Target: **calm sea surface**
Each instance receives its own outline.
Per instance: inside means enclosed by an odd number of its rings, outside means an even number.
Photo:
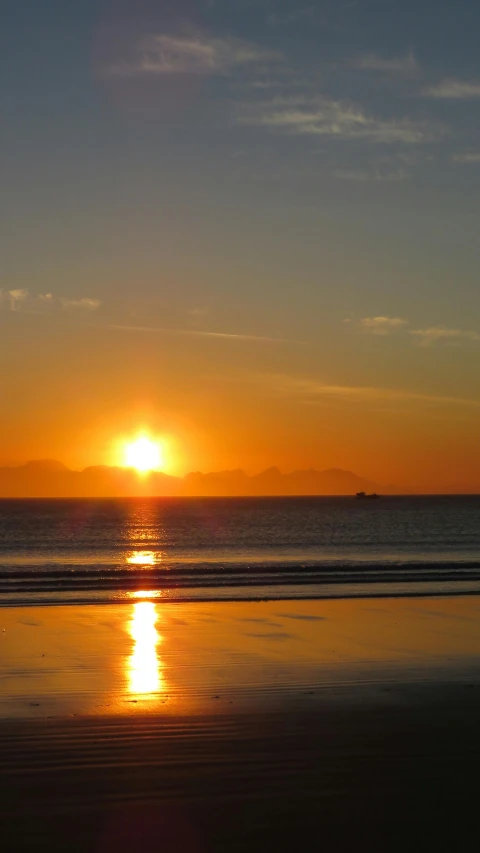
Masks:
[[[131,600],[136,598],[187,599],[285,598],[459,592],[480,592],[480,497],[388,497],[375,501],[358,501],[352,498],[139,499],[119,500],[0,500],[0,603]]]

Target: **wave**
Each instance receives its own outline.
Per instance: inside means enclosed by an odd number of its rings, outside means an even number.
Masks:
[[[47,598],[59,602],[75,599],[84,592],[92,598],[107,601],[128,599],[145,590],[152,596],[163,595],[185,599],[189,597],[200,598],[203,590],[208,599],[215,598],[215,590],[222,599],[231,598],[256,597],[285,597],[290,590],[293,598],[297,595],[309,598],[356,595],[382,589],[382,594],[412,594],[416,589],[437,594],[443,590],[458,591],[480,591],[480,561],[420,562],[405,561],[388,563],[344,562],[340,563],[304,564],[289,563],[254,566],[250,564],[222,564],[172,565],[160,568],[107,568],[103,565],[76,565],[74,569],[65,567],[20,569],[12,567],[0,569],[0,604]]]

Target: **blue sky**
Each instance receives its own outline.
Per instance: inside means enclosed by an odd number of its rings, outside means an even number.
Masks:
[[[480,7],[470,0],[356,0],[302,3],[291,0],[206,0],[202,2],[5,1],[2,10],[0,97],[4,127],[0,143],[2,186],[0,356],[11,358],[24,334],[35,354],[19,353],[19,370],[8,378],[13,410],[9,436],[19,430],[15,387],[27,397],[53,336],[61,349],[74,336],[102,334],[102,343],[88,343],[104,387],[112,365],[104,352],[105,339],[121,365],[127,349],[140,366],[142,399],[161,394],[149,370],[156,359],[171,356],[177,385],[222,397],[215,383],[258,386],[268,381],[272,387],[303,389],[346,389],[375,389],[391,407],[396,392],[411,409],[416,397],[460,401],[454,417],[464,422],[466,400],[471,402],[466,429],[470,436],[478,391],[475,364],[480,343],[479,224],[478,194],[480,170],[478,38]],[[79,340],[72,357],[81,378],[88,345]],[[54,362],[45,361],[43,375],[55,399]],[[133,405],[133,390],[118,405]],[[11,451],[17,459],[28,438]]]

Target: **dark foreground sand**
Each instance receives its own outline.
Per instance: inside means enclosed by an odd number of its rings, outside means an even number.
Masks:
[[[2,729],[0,815],[2,851],[131,851],[350,850],[460,850],[469,845],[478,849],[478,789],[480,750],[480,703],[454,691],[423,707],[395,709],[330,709],[326,711],[159,720],[146,717],[88,719],[48,722],[10,722]]]
[[[1,612],[5,633],[15,632],[15,625],[38,629],[37,644],[27,667],[27,650],[30,648],[19,626],[14,647],[4,647],[1,704],[6,714],[0,725],[0,851],[93,851],[459,850],[478,847],[478,791],[480,778],[480,678],[475,653],[479,633],[478,602],[271,603],[244,610],[245,604],[163,613],[166,637],[169,619],[182,619],[182,642],[178,643],[185,657],[193,634],[198,656],[182,668],[178,651],[161,659],[170,693],[163,693],[161,680],[149,697],[146,688],[154,686],[154,661],[145,638],[141,655],[137,640],[117,650],[116,618],[125,620],[126,615],[97,607],[96,613],[59,613],[55,621],[54,608]],[[242,639],[245,626],[266,624],[259,620],[281,621],[281,613],[300,626],[290,639],[256,638],[257,654],[246,652]],[[88,640],[79,632],[76,655],[68,643],[46,670],[43,654],[54,654],[55,624],[63,637],[76,618],[92,619]],[[85,679],[77,697],[79,716],[73,716],[71,699],[52,676],[63,671],[70,686],[73,670]],[[366,613],[384,651],[366,654],[366,641],[354,652]],[[114,648],[96,651],[95,625],[111,628]],[[202,642],[192,626],[196,620],[216,619],[215,641],[205,636]],[[349,661],[332,665],[331,639],[351,649]],[[405,640],[403,648],[388,645],[393,638],[385,629],[400,621]],[[189,692],[187,683],[197,666],[206,670],[196,687]],[[18,685],[13,705],[4,694],[9,683]],[[289,689],[275,691],[272,687],[289,673]],[[263,668],[265,690],[251,693]],[[102,698],[98,677],[102,672],[110,713]],[[209,693],[205,685],[221,683],[222,693]],[[437,634],[442,653],[435,653],[431,639]],[[86,703],[99,708],[95,713],[84,713]],[[146,689],[132,700],[132,687]],[[296,667],[290,670],[290,648]],[[124,682],[118,662],[123,660]]]

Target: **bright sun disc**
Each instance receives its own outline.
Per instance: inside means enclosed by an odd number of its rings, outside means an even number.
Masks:
[[[145,437],[142,437],[127,445],[125,449],[125,463],[127,467],[136,469],[139,472],[143,473],[159,469],[163,463],[163,456],[159,444]]]

